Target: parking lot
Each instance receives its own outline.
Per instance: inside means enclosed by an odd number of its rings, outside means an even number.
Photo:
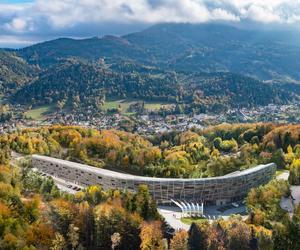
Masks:
[[[84,187],[77,184],[77,183],[66,181],[63,179],[45,173],[41,173],[41,176],[46,177],[48,176],[51,177],[59,189],[63,191],[68,193],[75,194],[75,193],[84,189]]]

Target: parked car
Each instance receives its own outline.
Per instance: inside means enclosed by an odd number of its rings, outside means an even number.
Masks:
[[[239,206],[239,204],[235,202],[231,203],[232,206],[236,208],[240,207]]]

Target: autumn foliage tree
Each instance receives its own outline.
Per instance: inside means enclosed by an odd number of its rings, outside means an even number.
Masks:
[[[164,243],[163,241],[163,237],[161,227],[161,222],[157,221],[149,223],[144,223],[141,228],[140,239],[141,237],[141,242],[140,249],[143,250],[163,250]]]
[[[290,170],[290,174],[288,179],[290,184],[295,185],[300,185],[300,159],[294,159],[291,164],[289,170]]]
[[[181,230],[177,232],[176,233],[171,240],[170,245],[170,250],[188,250],[188,234],[185,230]]]

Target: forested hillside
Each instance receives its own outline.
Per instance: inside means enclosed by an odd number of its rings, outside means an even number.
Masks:
[[[220,112],[232,107],[252,107],[260,105],[277,104],[284,104],[298,100],[299,91],[296,82],[300,79],[297,60],[300,50],[296,43],[289,40],[291,34],[269,33],[239,29],[234,27],[212,24],[195,25],[189,24],[165,24],[153,26],[146,30],[121,37],[107,36],[100,38],[92,38],[79,40],[64,38],[37,44],[18,50],[0,52],[1,68],[0,84],[2,93],[13,94],[9,98],[12,103],[31,105],[51,104],[60,106],[79,107],[94,106],[99,109],[107,98],[117,98],[162,101],[172,103],[176,106],[175,113]],[[271,80],[275,83],[267,83],[260,80]]]
[[[201,113],[210,112],[217,113],[233,108],[264,106],[270,104],[286,104],[299,100],[299,86],[295,83],[299,77],[297,56],[300,52],[296,42],[289,42],[289,34],[282,38],[279,33],[263,33],[214,24],[197,25],[185,24],[165,24],[151,27],[143,31],[122,37],[106,36],[102,38],[93,38],[80,40],[63,38],[38,44],[18,50],[0,51],[0,94],[6,93],[5,98],[14,104],[23,104],[29,106],[46,105],[50,104],[61,109],[65,107],[76,109],[80,107],[94,107],[98,112],[107,99],[134,99],[140,101],[157,101],[173,104],[168,113]],[[273,80],[267,82],[262,80]]]
[[[1,162],[0,171],[0,250],[11,250],[58,249],[62,250],[73,249],[113,249],[127,249],[138,250],[142,244],[146,244],[148,238],[152,238],[151,234],[144,235],[144,231],[154,227],[159,238],[158,242],[162,244],[164,224],[156,209],[156,205],[150,196],[146,186],[140,186],[139,191],[135,194],[127,192],[125,193],[118,190],[111,190],[105,191],[99,186],[91,186],[73,195],[61,192],[50,178],[44,177],[40,174],[32,170],[30,162],[26,161],[19,166],[10,167],[7,161],[5,163]]]
[[[164,101],[180,105],[183,112],[189,113],[192,112],[220,111],[232,107],[251,107],[259,105],[268,105],[269,103],[284,104],[296,98],[296,96],[287,91],[283,91],[270,84],[263,83],[248,77],[228,73],[194,74],[188,74],[155,70],[155,68],[139,67],[133,64],[128,64],[112,65],[115,70],[95,64],[86,63],[75,60],[70,60],[68,62],[51,67],[47,71],[42,73],[38,79],[20,89],[11,98],[11,102],[31,105],[52,104],[62,103],[71,106],[94,106],[100,108],[106,98],[133,98],[145,100],[149,100]]]
[[[261,164],[275,162],[280,169],[289,168],[296,178],[292,182],[299,182],[300,170],[298,162],[300,160],[299,147],[300,129],[298,125],[282,126],[271,124],[243,124],[229,125],[225,124],[198,131],[174,132],[151,136],[146,139],[138,135],[115,130],[105,130],[101,131],[72,126],[54,126],[39,128],[26,129],[1,137],[1,157],[5,158],[7,152],[11,149],[20,153],[31,154],[42,154],[65,158],[103,168],[112,168],[118,170],[131,172],[141,175],[168,177],[182,177],[182,178],[219,176]]]
[[[24,60],[13,53],[8,52],[0,50],[0,93],[9,93],[33,79],[37,72],[37,68],[31,66]]]
[[[264,83],[249,77],[228,73],[213,73],[207,74],[196,73],[194,74],[188,74],[182,75],[182,82],[186,83],[184,90],[185,90],[184,96],[188,99],[192,98],[192,103],[191,108],[199,112],[225,110],[230,107],[254,107],[260,105],[264,106],[270,103],[279,104],[284,104],[297,98],[298,96],[287,90],[283,91],[275,85]]]
[[[58,101],[63,101],[71,104],[77,98],[78,105],[100,105],[104,100],[104,96],[110,97],[133,98],[140,98],[154,100],[166,100],[175,101],[179,88],[179,84],[174,73],[156,74],[139,73],[135,72],[123,73],[115,72],[97,65],[75,61],[71,61],[64,64],[49,68],[47,72],[43,73],[38,80],[33,82],[20,90],[11,98],[16,103],[35,104],[55,103]]]
[[[91,186],[74,194],[67,194],[59,191],[52,179],[44,176],[33,170],[29,161],[25,159],[21,164],[9,164],[11,150],[28,154],[32,153],[47,154],[85,161],[91,164],[96,162],[102,166],[108,163],[127,170],[133,170],[133,166],[143,169],[152,170],[152,175],[181,177],[193,171],[192,176],[198,176],[202,172],[204,178],[208,173],[212,176],[235,171],[243,159],[248,165],[271,161],[276,162],[279,168],[288,168],[291,172],[290,183],[295,184],[300,183],[300,151],[299,142],[300,126],[281,126],[270,124],[238,124],[214,126],[199,132],[170,133],[151,138],[153,144],[139,136],[119,131],[99,131],[79,127],[55,126],[21,130],[0,137],[0,249],[130,249],[134,250],[165,249],[175,250],[192,249],[241,249],[254,250],[259,249],[294,250],[299,248],[300,206],[296,207],[293,216],[280,207],[281,198],[290,196],[289,184],[283,180],[274,180],[266,185],[252,189],[245,200],[249,214],[245,220],[236,215],[226,220],[220,219],[210,222],[204,219],[192,224],[189,231],[179,230],[173,236],[167,233],[167,227],[157,211],[155,203],[151,197],[146,186],[141,185],[136,193],[124,192],[116,189],[104,191],[100,186]],[[151,168],[146,167],[151,162]],[[158,161],[160,166],[155,168]]]
[[[79,40],[64,38],[59,39],[38,44],[18,50],[16,53],[22,57],[31,64],[37,64],[46,67],[65,60],[71,58],[83,59],[88,60],[93,60],[97,61],[101,58],[108,58],[110,62],[120,58],[133,59],[140,61],[148,60],[152,57],[142,49],[131,43],[125,39],[113,36],[106,36],[102,38],[95,37],[87,39]]]

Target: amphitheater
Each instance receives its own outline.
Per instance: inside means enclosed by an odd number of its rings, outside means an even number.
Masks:
[[[140,185],[145,183],[148,187],[150,192],[157,203],[170,203],[171,200],[176,200],[196,202],[200,202],[206,205],[221,205],[240,200],[244,198],[250,189],[269,182],[275,175],[276,169],[276,165],[272,163],[264,165],[260,165],[246,170],[235,172],[224,176],[209,178],[188,179],[172,178],[164,178],[146,177],[133,175],[111,171],[73,162],[45,156],[36,155],[32,155],[32,165],[39,170],[50,175],[58,177],[67,181],[74,182],[85,187],[91,185],[100,184],[105,189],[112,189],[116,188],[135,192]]]

